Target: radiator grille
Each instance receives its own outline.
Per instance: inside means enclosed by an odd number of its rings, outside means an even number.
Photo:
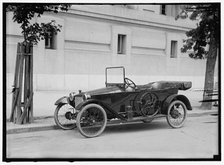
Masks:
[[[83,97],[81,96],[76,96],[75,99],[75,106],[76,106],[82,102],[83,102]]]

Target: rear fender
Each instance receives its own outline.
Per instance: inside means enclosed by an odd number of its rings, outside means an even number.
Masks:
[[[187,110],[192,110],[192,106],[191,106],[190,102],[186,96],[182,95],[181,95],[176,94],[172,95],[167,98],[166,99],[163,103],[162,109],[162,113],[165,114],[167,113],[167,110],[171,102],[175,100],[179,100],[183,102],[186,106]]]
[[[69,104],[68,96],[64,96],[62,97],[55,102],[55,105],[64,104]]]

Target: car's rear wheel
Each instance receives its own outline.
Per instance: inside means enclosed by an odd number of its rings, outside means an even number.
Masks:
[[[76,126],[76,115],[77,115],[75,111],[74,107],[70,106],[72,105],[66,104],[60,104],[56,107],[55,111],[54,116],[55,123],[61,128],[65,130],[67,130],[74,129]]]
[[[179,100],[176,100],[172,102],[171,103],[168,108],[167,115],[167,121],[169,125],[173,128],[179,128],[183,126],[187,116],[187,110],[186,106],[183,102]]]
[[[77,127],[80,133],[84,136],[89,138],[99,136],[104,130],[106,126],[107,122],[107,115],[105,111],[100,105],[94,104],[89,104],[82,108],[82,110],[78,113],[77,118]]]

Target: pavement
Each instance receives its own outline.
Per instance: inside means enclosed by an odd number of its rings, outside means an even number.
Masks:
[[[39,131],[43,131],[57,129],[61,129],[55,124],[53,116],[48,116],[46,117],[38,117],[34,118],[34,122],[32,123],[23,124],[21,125],[12,123],[7,121],[6,127],[7,133],[8,134],[23,133],[28,132]],[[201,110],[193,107],[193,109],[192,111],[188,111],[188,117],[198,117],[206,115],[218,115],[218,108],[214,106],[212,110]]]

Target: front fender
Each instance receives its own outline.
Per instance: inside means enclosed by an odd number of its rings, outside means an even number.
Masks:
[[[192,106],[191,106],[190,102],[186,96],[182,95],[181,95],[176,94],[172,95],[166,98],[164,102],[163,101],[162,112],[164,114],[166,114],[168,107],[173,100],[179,100],[183,102],[186,106],[188,110],[192,110]]]
[[[64,96],[62,97],[55,102],[55,105],[64,104],[69,104],[68,96]]]

